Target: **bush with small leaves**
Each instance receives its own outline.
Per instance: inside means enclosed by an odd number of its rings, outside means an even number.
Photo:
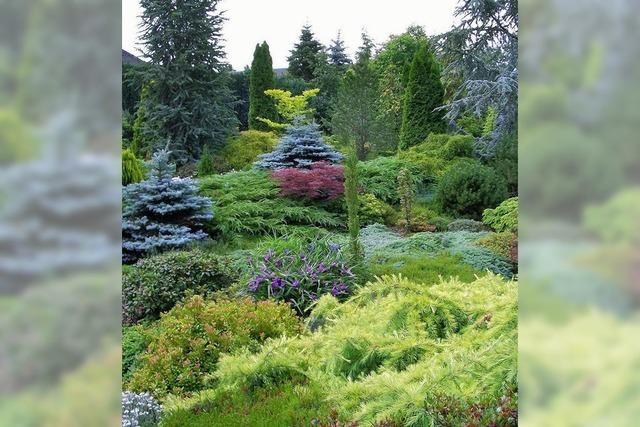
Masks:
[[[363,195],[359,195],[359,217],[361,224],[368,225],[378,223],[391,223],[393,219],[394,213],[393,208],[384,202],[378,199],[375,195],[367,193]]]
[[[157,319],[161,313],[169,310],[187,297],[189,293],[203,295],[209,295],[214,292],[225,288],[232,284],[237,278],[228,258],[196,249],[189,251],[170,252],[141,260],[135,265],[126,267],[123,271],[122,294],[122,306],[123,320],[125,324],[132,324],[144,319]]]
[[[260,155],[271,152],[276,147],[278,140],[276,135],[271,132],[264,132],[256,130],[250,130],[241,132],[237,135],[230,138],[224,148],[217,154],[220,160],[227,170],[241,170],[249,168],[257,159]]]
[[[487,228],[482,222],[470,219],[457,219],[448,224],[448,231],[469,231],[474,232],[487,231]]]
[[[360,185],[365,192],[372,194],[379,199],[390,204],[399,204],[400,201],[398,191],[398,175],[402,169],[408,169],[414,185],[419,187],[430,181],[433,177],[429,170],[425,170],[419,165],[394,157],[378,157],[377,159],[359,163],[358,170]]]
[[[221,353],[228,353],[241,348],[256,350],[260,344],[268,339],[286,335],[294,335],[300,331],[300,323],[292,310],[287,304],[270,301],[253,302],[249,299],[232,300],[205,301],[202,296],[194,296],[182,304],[177,306],[169,312],[163,315],[159,322],[146,328],[149,344],[147,350],[138,360],[138,368],[133,374],[127,386],[134,391],[153,391],[159,398],[169,393],[180,395],[201,390],[206,386],[206,378],[216,371],[218,359]]]

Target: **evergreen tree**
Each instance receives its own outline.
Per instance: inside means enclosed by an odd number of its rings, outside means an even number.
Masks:
[[[381,147],[386,144],[388,137],[387,127],[380,118],[378,103],[380,96],[377,75],[370,61],[363,57],[361,62],[355,63],[345,74],[340,85],[333,110],[331,126],[334,133],[344,139],[353,142],[358,160],[364,160],[368,152],[374,147]]]
[[[341,38],[341,34],[342,33],[338,32],[336,39],[332,40],[330,45],[328,49],[328,53],[329,63],[339,69],[344,70],[347,66],[351,64],[351,60],[346,53],[344,42]]]
[[[255,130],[268,131],[270,127],[263,121],[257,119],[262,118],[276,121],[278,117],[274,102],[272,98],[265,94],[266,90],[274,88],[274,75],[272,65],[272,59],[269,51],[269,47],[265,40],[261,45],[257,44],[254,53],[253,61],[251,67],[249,107],[249,129]]]
[[[365,278],[362,273],[365,273],[363,248],[359,240],[360,229],[359,212],[360,207],[359,205],[358,190],[359,186],[358,179],[358,161],[354,151],[351,149],[345,161],[344,170],[344,191],[347,208],[348,218],[349,244],[350,257],[359,282],[364,284]]]
[[[444,111],[435,109],[443,105],[444,89],[441,80],[441,68],[429,46],[425,43],[415,55],[410,70],[406,88],[402,125],[400,139],[400,149],[405,149],[420,143],[431,133],[445,133]]]
[[[344,68],[331,64],[328,53],[322,52],[318,55],[318,59],[314,73],[314,78],[311,82],[312,86],[320,90],[317,96],[311,99],[310,106],[314,108],[315,112],[314,116],[316,120],[321,126],[324,131],[329,131],[331,116],[331,111],[335,103],[336,98]]]
[[[198,161],[197,166],[197,176],[202,177],[215,174],[217,172],[215,168],[214,161],[215,161],[213,157],[209,148],[205,147],[203,151],[202,155]]]
[[[362,43],[357,52],[356,53],[356,61],[360,63],[371,60],[375,51],[375,44],[366,31],[363,31],[361,35]]]
[[[209,198],[197,196],[198,186],[191,178],[173,178],[176,166],[170,162],[170,151],[162,150],[154,154],[149,166],[148,180],[126,186],[123,191],[124,203],[122,229],[123,262],[132,262],[145,254],[179,248],[193,241],[202,240],[208,236],[201,230],[202,222],[212,218],[212,203]]]
[[[314,71],[317,65],[317,55],[324,50],[323,45],[315,39],[310,25],[305,25],[302,29],[299,41],[290,52],[291,54],[288,59],[289,65],[288,70],[290,75],[294,77],[298,77],[308,81],[312,80],[314,76]]]
[[[191,162],[199,157],[204,146],[215,148],[223,145],[227,137],[237,126],[232,94],[229,88],[229,66],[223,62],[225,56],[222,43],[222,29],[224,18],[218,10],[219,0],[188,0],[173,2],[162,0],[141,0],[142,12],[141,36],[144,46],[144,53],[152,65],[144,69],[145,79],[149,86],[149,97],[145,104],[147,117],[145,125],[153,143],[152,152],[168,144],[180,164]]]
[[[248,119],[250,102],[249,101],[250,77],[251,71],[249,67],[246,65],[244,71],[234,71],[231,75],[231,81],[230,86],[234,97],[236,101],[234,108],[235,114],[239,122],[239,131],[245,131],[249,129]]]
[[[333,163],[337,163],[344,159],[342,155],[333,149],[323,141],[322,135],[317,124],[313,123],[309,124],[304,124],[297,120],[292,125],[288,127],[283,137],[276,148],[273,152],[261,155],[259,160],[254,164],[259,168],[276,170],[286,168],[310,168],[313,163],[323,161]]]

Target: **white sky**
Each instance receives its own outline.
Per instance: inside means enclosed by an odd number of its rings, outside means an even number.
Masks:
[[[227,20],[224,27],[227,61],[238,71],[251,63],[255,44],[266,40],[270,47],[274,68],[286,68],[289,51],[298,39],[302,25],[307,22],[311,25],[317,39],[326,45],[341,31],[351,57],[359,45],[361,32],[364,27],[376,43],[381,44],[392,34],[402,33],[409,25],[416,24],[424,26],[427,34],[436,34],[449,30],[454,21],[453,13],[457,0],[247,0],[221,0],[221,9],[226,11]],[[141,12],[138,0],[122,0],[122,47],[135,55],[140,55],[138,48],[138,17]]]

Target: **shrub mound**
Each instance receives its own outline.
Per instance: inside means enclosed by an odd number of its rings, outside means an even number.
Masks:
[[[518,197],[513,197],[504,201],[494,209],[486,209],[483,213],[482,219],[484,223],[498,232],[517,232],[518,226]]]
[[[236,274],[228,258],[197,249],[189,251],[170,252],[143,259],[133,266],[125,267],[123,271],[122,294],[122,304],[123,320],[126,325],[138,322],[143,319],[157,319],[161,313],[169,310],[174,307],[177,303],[182,302],[189,293],[203,295],[207,295],[230,286],[237,278]]]
[[[296,316],[288,305],[269,301],[255,303],[249,299],[229,301],[206,302],[201,296],[195,296],[163,315],[158,323],[147,328],[145,332],[149,343],[146,352],[138,358],[138,367],[133,373],[127,387],[133,391],[152,391],[157,398],[170,393],[178,395],[203,389],[206,377],[215,371],[220,354],[242,348],[255,350],[259,344],[270,338],[299,332],[300,326]]]

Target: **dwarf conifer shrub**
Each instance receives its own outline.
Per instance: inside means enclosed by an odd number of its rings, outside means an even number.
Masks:
[[[122,151],[122,185],[124,186],[142,181],[144,178],[144,167],[131,150],[127,149]]]
[[[314,123],[308,124],[303,124],[300,122],[296,122],[287,128],[284,135],[273,152],[259,156],[259,160],[255,164],[258,168],[274,170],[288,168],[310,168],[314,163],[322,161],[330,163],[339,163],[344,157],[324,142],[318,125]]]
[[[276,180],[280,186],[280,192],[281,196],[298,198],[310,200],[332,200],[342,195],[344,191],[344,175],[342,166],[330,164],[326,162],[317,162],[312,164],[310,169],[285,168],[277,170],[272,173],[272,178]]]
[[[475,219],[479,219],[485,209],[495,206],[504,200],[508,194],[504,179],[496,174],[494,170],[475,161],[461,161],[452,165],[443,176],[438,184],[436,198],[444,212],[457,216]]]
[[[516,232],[518,227],[518,197],[514,197],[504,201],[494,209],[486,209],[483,213],[482,219],[484,223],[498,232]]]
[[[169,162],[170,151],[162,150],[155,154],[149,166],[150,170],[147,180],[127,186],[123,191],[124,204],[122,227],[122,236],[123,262],[130,263],[147,254],[180,248],[192,242],[205,239],[207,235],[202,230],[202,223],[213,218],[211,199],[197,195],[198,187],[192,179],[174,178],[175,165]]]

